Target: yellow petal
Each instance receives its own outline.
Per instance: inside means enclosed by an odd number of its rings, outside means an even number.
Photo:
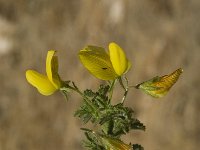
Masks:
[[[173,85],[176,83],[179,77],[183,71],[184,70],[180,68],[178,69],[172,73],[171,74],[160,77],[154,77],[154,78],[137,85],[136,88],[142,89],[143,91],[152,96],[156,98],[159,98],[165,96]]]
[[[104,48],[93,46],[89,46],[81,50],[80,49],[79,56],[80,60],[84,66],[85,66],[88,71],[96,77],[103,80],[113,80],[118,77],[114,70],[111,63],[109,56],[106,52]]]
[[[124,52],[116,43],[110,43],[109,45],[110,59],[113,67],[115,71],[118,75],[119,76],[120,76],[125,73],[128,67],[128,61]]]
[[[47,77],[47,76],[41,74],[33,70],[27,70],[26,73],[26,78],[29,83],[36,88],[37,88],[40,93],[47,96],[47,95],[51,95],[52,94],[57,90],[49,80]]]
[[[58,73],[58,60],[57,56],[55,56],[56,51],[54,50],[49,50],[47,54],[46,63],[46,70],[47,76],[52,84],[56,87],[54,88],[59,89],[61,85],[60,80]]]

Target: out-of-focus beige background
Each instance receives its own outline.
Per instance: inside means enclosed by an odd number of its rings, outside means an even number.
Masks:
[[[145,132],[139,131],[133,131],[122,138],[127,142],[138,143],[144,146],[145,150],[197,150],[200,146],[200,116],[199,118],[200,107],[200,0],[96,0],[62,0],[58,1],[50,0],[0,0],[0,116],[0,150],[82,150],[81,141],[84,136],[79,128],[84,126],[79,119],[73,117],[74,111],[80,106],[81,98],[73,92],[70,96],[70,101],[67,102],[59,92],[51,96],[47,97],[41,95],[31,86],[27,82],[25,78],[25,71],[28,69],[35,69],[45,74],[45,62],[47,50],[52,49],[58,50],[58,54],[60,65],[59,72],[63,80],[74,80],[81,89],[90,88],[96,89],[102,81],[96,79],[87,72],[80,63],[77,56],[78,51],[86,45],[91,44],[101,46],[107,48],[110,41],[115,41],[124,49],[133,65],[131,70],[128,75],[131,84],[134,85],[157,75],[164,75],[170,73],[181,66],[184,70],[184,72],[179,80],[172,89],[167,96],[159,100],[152,98],[137,90],[131,90],[125,104],[134,108],[136,112],[136,116],[146,125],[147,129]],[[119,102],[121,92],[115,92],[113,103]],[[117,91],[122,90],[118,86]]]

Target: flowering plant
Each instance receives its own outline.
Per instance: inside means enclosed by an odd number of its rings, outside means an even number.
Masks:
[[[121,136],[127,134],[131,130],[145,130],[145,126],[135,117],[133,109],[124,105],[124,102],[129,91],[132,88],[140,89],[146,93],[156,98],[159,98],[165,96],[171,87],[175,84],[183,70],[181,68],[168,75],[160,77],[158,76],[134,86],[130,86],[126,74],[131,67],[131,64],[122,48],[114,42],[109,44],[109,54],[104,48],[95,46],[88,46],[79,51],[79,58],[84,67],[94,76],[99,79],[107,81],[106,83],[100,85],[97,91],[87,89],[83,91],[78,88],[73,81],[63,81],[58,74],[58,59],[55,55],[56,51],[52,50],[48,51],[46,61],[46,75],[41,74],[33,70],[26,70],[26,80],[42,94],[46,96],[50,95],[59,90],[63,93],[65,97],[72,91],[77,92],[82,98],[82,104],[75,113],[75,117],[79,117],[86,125],[89,121],[96,127],[96,131],[86,128],[80,128],[85,134],[86,138],[84,141],[84,147],[90,150],[143,150],[142,146],[138,144],[131,144],[130,141],[128,143],[121,140]],[[117,83],[119,83],[124,91],[124,94],[118,104],[114,105],[112,103],[112,96],[114,88]]]

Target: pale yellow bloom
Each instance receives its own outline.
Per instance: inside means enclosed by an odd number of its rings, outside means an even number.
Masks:
[[[29,83],[36,88],[42,94],[47,96],[52,94],[59,89],[60,89],[61,85],[61,81],[59,76],[58,73],[58,60],[57,56],[55,56],[56,51],[54,50],[49,50],[47,54],[46,61],[46,75],[41,74],[36,71],[32,70],[27,70],[26,73],[26,78]]]

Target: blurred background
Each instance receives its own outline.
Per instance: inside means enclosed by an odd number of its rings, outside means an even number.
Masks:
[[[75,110],[80,106],[81,100],[79,96],[74,93],[70,94],[70,100],[66,101],[61,93],[57,92],[56,94],[47,97],[39,94],[35,88],[28,84],[25,78],[25,71],[28,69],[34,69],[45,74],[45,62],[47,51],[50,49],[58,50],[59,64],[59,73],[63,80],[73,80],[82,90],[88,88],[96,89],[102,81],[99,80],[90,75],[84,67],[80,64],[77,54],[80,49],[89,44],[101,46],[107,48],[109,43],[114,41],[120,45],[125,51],[132,64],[132,68],[128,74],[131,86],[158,75],[163,75],[168,74],[180,67],[185,69],[179,80],[168,94],[168,95],[161,99],[155,99],[137,90],[130,90],[125,106],[130,106],[136,111],[135,115],[146,125],[146,131],[133,131],[129,134],[123,137],[126,142],[139,143],[147,150],[197,150],[200,146],[200,120],[199,116],[200,108],[200,16],[200,0],[98,0],[61,0],[57,1],[51,0],[0,0],[0,116],[0,150],[82,150],[81,141],[85,135],[80,131],[80,127],[85,127],[78,118],[73,117]],[[113,104],[118,103],[122,95],[120,87],[117,87],[114,98]]]

